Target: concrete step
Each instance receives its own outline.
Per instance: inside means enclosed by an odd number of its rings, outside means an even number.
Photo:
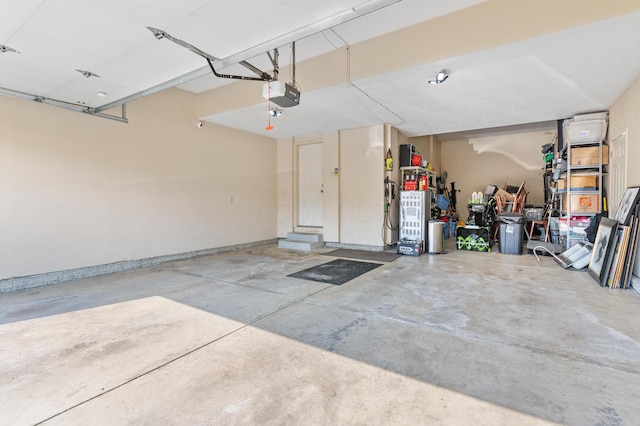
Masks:
[[[287,234],[287,238],[279,240],[278,247],[281,248],[305,251],[310,251],[314,249],[321,248],[324,246],[323,238],[322,234],[300,233],[292,232]]]
[[[301,241],[305,241],[315,243],[323,243],[323,234],[309,233],[295,232],[291,232],[287,234],[287,240]]]

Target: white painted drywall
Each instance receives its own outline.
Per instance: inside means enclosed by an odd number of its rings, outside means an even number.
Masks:
[[[640,78],[638,78],[609,109],[609,118],[608,139],[615,137],[623,132],[626,132],[627,141],[626,180],[628,187],[640,186],[640,168],[636,166],[640,161]],[[640,288],[640,259],[636,259],[634,270],[634,288]],[[610,216],[614,215],[616,211],[610,211]],[[640,250],[636,250],[636,256],[640,255]]]
[[[171,89],[128,104],[129,124],[94,117],[27,101],[0,96],[0,115],[3,119],[0,140],[0,279],[32,275],[50,272],[273,239],[276,235],[276,141],[272,139],[211,124],[196,128],[194,95],[177,89]]]
[[[382,247],[384,243],[382,239],[384,212],[384,156],[385,126],[380,125],[362,128],[323,133],[320,137],[323,144],[323,183],[324,187],[323,202],[323,232],[325,241],[344,245]],[[303,143],[311,137],[278,140],[278,237],[283,238],[295,228],[295,151],[295,143]],[[396,136],[394,136],[393,149],[397,150]],[[319,136],[313,135],[314,141]],[[398,133],[394,128],[392,134]],[[393,220],[397,221],[396,213]]]
[[[340,161],[341,165],[340,196],[340,242],[346,244],[377,246],[383,246],[382,233],[382,223],[384,211],[384,125],[340,131]]]
[[[294,228],[293,222],[294,218],[293,212],[294,206],[294,195],[293,193],[294,185],[293,164],[294,166],[293,156],[294,152],[293,143],[293,138],[286,138],[277,140],[277,234],[278,238],[286,238],[288,232],[293,232]]]
[[[340,136],[339,132],[325,132],[323,135],[323,168],[324,190],[324,212],[323,226],[324,240],[328,242],[338,242],[340,237],[340,224],[339,220],[340,204],[340,187],[341,177],[339,149],[340,151]]]
[[[495,185],[502,188],[505,184],[519,186],[522,182],[526,182],[525,186],[528,193],[527,204],[544,205],[545,199],[543,181],[541,170],[544,165],[541,148],[544,144],[553,142],[554,136],[553,132],[533,132],[515,134],[507,136],[497,136],[469,139],[448,140],[441,143],[441,170],[447,172],[447,187],[450,188],[450,182],[456,182],[456,188],[461,191],[457,196],[459,210],[475,191],[485,191],[487,185]],[[463,214],[462,219],[466,220]]]

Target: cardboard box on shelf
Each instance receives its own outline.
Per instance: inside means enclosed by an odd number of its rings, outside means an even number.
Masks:
[[[599,146],[589,146],[587,147],[572,147],[570,155],[571,157],[570,165],[599,165]],[[607,145],[602,145],[602,164],[607,166],[609,158],[609,151]]]
[[[574,189],[594,188],[594,189],[598,188],[598,176],[595,175],[591,176],[575,176],[571,175],[571,188]],[[567,178],[562,179],[558,180],[557,185],[557,190],[563,190],[567,188]]]
[[[600,198],[598,194],[570,194],[571,212],[572,215],[581,214],[592,214],[600,212]],[[563,212],[567,211],[566,201],[563,205]]]

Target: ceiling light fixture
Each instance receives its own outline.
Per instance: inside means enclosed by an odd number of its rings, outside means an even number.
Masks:
[[[434,80],[429,80],[428,83],[434,85],[443,83],[448,77],[448,75],[445,70],[441,70],[437,72],[436,77]]]
[[[106,97],[107,95],[107,93],[103,91],[98,91],[97,94],[97,96],[102,97]]]

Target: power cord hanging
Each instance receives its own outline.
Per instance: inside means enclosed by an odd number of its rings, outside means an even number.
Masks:
[[[385,232],[387,229],[393,232],[399,231],[399,224],[394,227],[391,216],[391,209],[395,200],[396,188],[396,183],[387,177],[386,177],[384,181],[385,186],[384,199],[384,214],[382,230],[382,241],[385,246],[390,246],[398,241],[393,241],[393,235],[391,241],[387,242],[385,236]]]
[[[398,114],[393,111],[352,82],[350,74],[351,68],[350,60],[351,58],[350,53],[351,45],[337,33],[333,29],[329,29],[338,39],[342,41],[343,46],[338,46],[329,39],[324,31],[321,33],[328,43],[332,45],[335,49],[339,49],[344,46],[346,48],[347,56],[347,63],[345,80],[347,85],[355,97],[360,103],[366,111],[370,113],[375,119],[385,122],[385,120],[381,119],[372,111],[368,107],[357,94],[356,90],[359,92],[371,101],[387,111],[399,120],[395,122],[385,123],[392,125],[397,125],[405,123],[405,120]]]
[[[270,121],[271,115],[270,111],[271,111],[270,101],[271,97],[270,95],[271,89],[271,85],[269,81],[268,86],[268,104],[267,102],[268,108],[268,115],[267,113],[268,119],[268,124],[265,128],[265,130],[270,131],[268,130],[273,130],[273,126],[272,126]]]

